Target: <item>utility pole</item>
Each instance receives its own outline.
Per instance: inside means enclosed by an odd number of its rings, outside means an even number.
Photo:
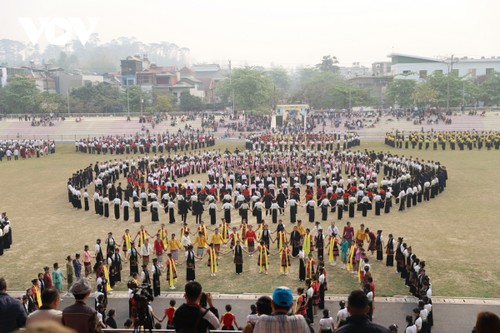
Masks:
[[[70,109],[69,96],[70,92],[69,94],[69,87],[67,90],[67,104],[68,118],[70,115]]]
[[[453,71],[453,64],[458,61],[455,61],[454,59],[454,55],[452,54],[449,62],[446,63],[448,68],[447,87],[447,111],[449,111],[450,103],[450,75]]]
[[[236,115],[235,105],[234,96],[234,88],[232,84],[232,69],[231,60],[229,60],[229,64],[230,80],[230,84],[232,92],[232,107],[233,115]]]
[[[129,98],[128,87],[128,83],[126,89],[127,106],[127,110],[128,118],[130,117],[130,113]]]

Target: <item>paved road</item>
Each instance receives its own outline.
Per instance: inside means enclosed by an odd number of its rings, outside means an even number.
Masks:
[[[496,300],[489,301],[456,299],[436,299],[434,306],[434,323],[433,332],[442,333],[469,333],[474,325],[477,313],[481,311],[488,311],[500,314],[500,302]],[[400,328],[399,332],[404,332],[404,319],[407,314],[411,314],[416,304],[412,298],[394,298],[380,299],[375,305],[375,316],[374,321],[386,327],[393,323],[397,324]],[[240,325],[244,325],[247,315],[250,311],[250,305],[255,302],[256,296],[241,295],[237,296],[233,295],[229,296],[221,295],[219,297],[215,296],[215,305],[221,315],[224,313],[224,306],[230,303]],[[115,295],[109,298],[108,309],[115,309],[117,314],[116,320],[120,328],[128,317],[128,299],[123,295]],[[163,310],[168,307],[169,301],[173,298],[177,300],[178,307],[183,301],[181,292],[160,296],[152,303],[154,311],[157,316],[162,316]],[[333,296],[326,303],[326,307],[330,310],[330,314],[334,317],[339,308],[338,301],[343,296]],[[63,297],[61,309],[73,303],[72,297]],[[317,323],[322,316],[315,317],[315,328],[317,331]],[[87,303],[93,307],[94,301],[91,297]]]

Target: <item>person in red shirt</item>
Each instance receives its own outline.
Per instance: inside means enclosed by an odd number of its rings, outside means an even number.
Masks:
[[[250,253],[254,252],[255,248],[256,233],[255,232],[252,225],[248,225],[248,229],[245,235],[245,239],[247,242],[247,249]]]
[[[235,325],[237,329],[239,327],[237,323],[235,315],[231,313],[232,308],[229,304],[225,306],[226,312],[222,317],[221,316],[220,322],[222,326],[222,330],[235,330],[234,325]]]
[[[174,324],[173,322],[176,309],[175,307],[176,303],[176,301],[172,299],[169,303],[170,305],[170,307],[165,309],[164,311],[164,315],[160,322],[164,322],[163,321],[166,317],[167,319],[166,329],[174,329]]]
[[[159,232],[156,236],[156,239],[154,243],[153,248],[155,252],[156,258],[157,258],[159,263],[162,263],[163,261],[163,254],[166,250],[165,245],[162,239],[161,238]]]
[[[45,283],[45,288],[52,288],[53,286],[52,278],[50,272],[50,268],[47,266],[44,267],[44,272],[43,279]]]

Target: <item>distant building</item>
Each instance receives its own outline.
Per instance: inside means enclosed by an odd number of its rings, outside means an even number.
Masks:
[[[140,57],[136,56],[128,56],[125,60],[121,60],[121,73],[122,85],[136,85],[137,83],[136,77],[136,73],[143,71],[143,61]]]
[[[223,81],[226,77],[225,73],[218,64],[196,64],[191,67],[192,75],[197,79],[201,81],[200,87],[204,92],[204,102],[207,104],[215,104],[220,102],[217,97],[215,93],[218,82]]]
[[[88,83],[95,84],[104,82],[104,77],[101,75],[90,74],[74,73],[68,73],[62,72],[54,77],[55,81],[55,88],[56,92],[62,95],[67,96],[72,89],[76,89],[81,87]]]
[[[370,68],[363,66],[358,63],[353,63],[353,66],[349,67],[339,67],[339,73],[347,79],[360,76],[366,76],[371,75],[371,71]]]
[[[375,76],[386,76],[391,75],[391,62],[376,62],[372,64],[372,75]]]
[[[374,99],[374,106],[380,107],[384,107],[388,106],[385,99],[387,89],[390,82],[392,81],[393,77],[388,75],[382,76],[378,76],[373,75],[369,76],[362,76],[354,77],[348,80],[351,85],[359,87],[364,89],[369,92],[370,97]]]
[[[451,59],[440,59],[394,53],[389,55],[391,59],[391,75],[398,78],[405,78],[419,80],[423,80],[429,75],[437,73],[447,74],[449,70],[461,77],[467,77],[473,79],[480,77],[489,75],[496,71],[500,73],[500,58],[492,58],[470,59],[466,57],[460,58],[454,58],[452,63]]]

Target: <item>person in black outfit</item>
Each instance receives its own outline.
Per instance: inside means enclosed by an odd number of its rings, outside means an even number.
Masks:
[[[186,283],[185,288],[185,303],[180,306],[176,311],[174,317],[174,325],[176,332],[180,333],[203,332],[208,330],[205,328],[215,329],[219,327],[219,321],[215,315],[210,310],[205,308],[200,305],[200,300],[202,296],[202,288],[201,284],[195,281]],[[211,296],[207,295],[210,299],[211,303]]]
[[[355,290],[349,295],[347,308],[350,315],[345,324],[336,331],[336,333],[390,333],[388,329],[380,325],[374,323],[369,320],[367,314],[370,309],[368,299],[364,292],[360,290]]]

